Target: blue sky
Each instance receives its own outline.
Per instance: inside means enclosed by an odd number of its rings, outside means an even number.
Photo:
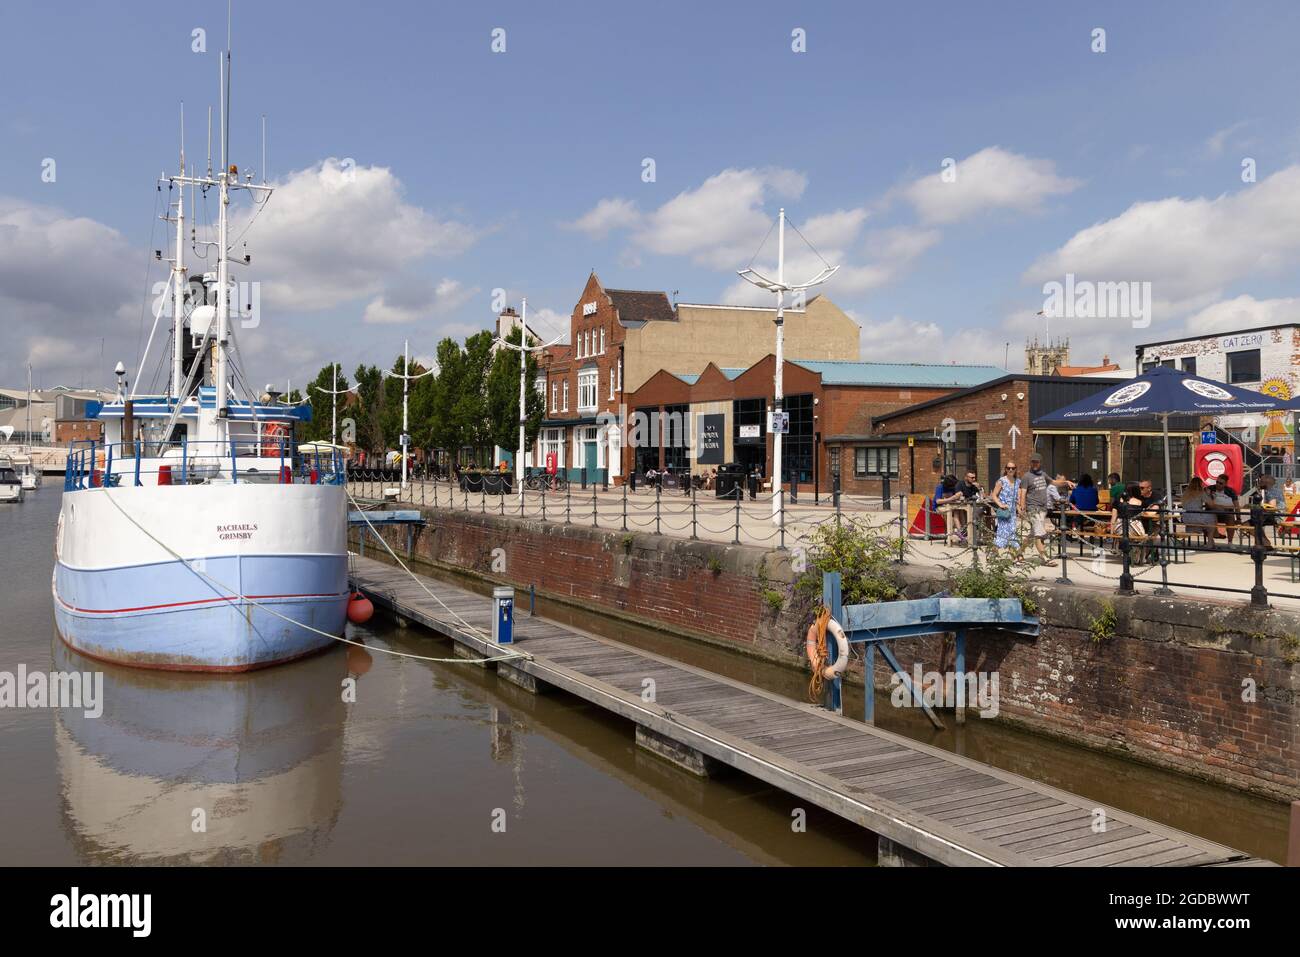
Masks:
[[[240,337],[253,380],[302,379],[330,359],[387,363],[409,336],[416,354],[431,354],[437,339],[488,325],[494,288],[548,322],[571,309],[592,266],[608,286],[678,290],[683,301],[727,301],[749,294],[735,283],[780,204],[841,271],[824,291],[862,323],[864,359],[1002,362],[1008,340],[1015,368],[1026,335],[1042,329],[1043,283],[1068,271],[1097,280],[1152,281],[1156,306],[1149,329],[1110,319],[1058,321],[1051,331],[1072,336],[1075,362],[1097,362],[1104,351],[1130,363],[1134,342],[1297,317],[1296,269],[1300,254],[1300,129],[1294,49],[1300,6],[1280,3],[974,4],[481,4],[273,2],[236,4],[232,159],[243,167],[260,166],[259,117],[269,115],[268,176],[282,187],[247,236],[254,264],[244,277],[263,283],[263,323]],[[42,383],[105,384],[113,361],[138,355],[147,285],[166,276],[147,251],[166,243],[152,219],[157,173],[176,167],[179,101],[186,101],[188,158],[201,159],[225,30],[225,4],[6,2],[0,20],[0,336],[0,382],[13,385],[31,360]],[[792,236],[792,272],[811,271],[812,262]],[[207,53],[192,52],[191,30],[206,28]],[[944,158],[956,160],[956,183],[939,182]],[[491,52],[492,29],[505,29],[506,52]],[[806,53],[791,51],[793,29],[806,30]],[[1256,161],[1256,183],[1242,183],[1244,158]],[[1105,29],[1105,53],[1092,52],[1094,28]],[[57,161],[55,182],[40,178],[47,157]],[[643,159],[654,159],[655,182],[642,181]]]

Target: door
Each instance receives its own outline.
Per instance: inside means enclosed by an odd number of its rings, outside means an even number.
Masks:
[[[987,449],[988,463],[988,469],[985,490],[991,492],[1000,476],[1002,471],[1001,462],[1001,447],[991,447]]]
[[[588,441],[583,444],[585,449],[584,462],[585,480],[587,484],[595,484],[598,479],[597,456],[597,443],[594,441]]]

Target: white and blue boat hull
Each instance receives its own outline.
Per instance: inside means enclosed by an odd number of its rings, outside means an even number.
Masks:
[[[90,488],[65,492],[56,547],[57,558],[52,582],[56,624],[66,644],[88,656],[138,667],[191,671],[245,671],[295,659],[329,646],[345,629],[348,588],[344,494],[341,486],[236,484],[165,487]]]

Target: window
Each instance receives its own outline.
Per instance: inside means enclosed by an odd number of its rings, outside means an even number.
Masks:
[[[622,361],[621,356],[617,364],[618,372],[618,385],[617,387],[620,392],[622,389]]]
[[[541,461],[539,465],[545,466],[547,453],[555,453],[557,469],[564,469],[565,453],[564,428],[548,428],[541,431]]]
[[[578,378],[578,412],[596,411],[597,405],[598,369],[592,368],[580,371]]]
[[[899,477],[899,463],[898,448],[859,447],[855,449],[855,477]]]
[[[1196,357],[1188,357],[1181,359],[1181,371],[1190,374],[1195,375],[1197,370],[1197,362]]]
[[[552,412],[558,412],[558,395],[559,383],[552,383],[551,408]]]
[[[662,442],[664,450],[664,464],[666,469],[678,474],[687,470],[688,465],[687,449],[690,419],[689,406],[684,404],[664,406],[661,420]]]
[[[569,405],[569,381],[566,377],[563,383],[562,398],[563,396],[561,411],[568,411]]]
[[[808,483],[812,482],[814,430],[814,403],[812,394],[800,394],[784,397],[784,410],[789,414],[789,433],[783,437],[783,480]]]
[[[605,341],[605,330],[602,326],[599,332],[600,346],[599,350],[600,354],[604,354],[606,352]]]
[[[615,397],[615,369],[611,366],[609,373],[609,393],[608,398],[611,402]]]
[[[1260,382],[1261,376],[1260,349],[1232,352],[1227,355],[1227,381],[1231,384]]]

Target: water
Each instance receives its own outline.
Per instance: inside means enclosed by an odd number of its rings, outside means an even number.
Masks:
[[[98,665],[69,650],[56,638],[51,607],[52,536],[61,491],[55,480],[17,506],[0,507],[0,670],[103,670],[106,704],[99,719],[73,711],[0,709],[0,754],[7,780],[0,792],[0,862],[18,864],[139,863],[434,864],[870,864],[875,844],[862,830],[810,808],[806,834],[791,829],[793,798],[742,776],[701,782],[636,749],[630,725],[565,695],[532,696],[474,666],[394,659],[379,648],[450,657],[450,646],[417,629],[403,630],[380,618],[348,633],[372,650],[341,647],[301,662],[247,675],[216,677],[165,674]],[[1285,855],[1285,806],[982,721],[937,732],[917,712],[880,708],[881,726],[1276,861]],[[804,697],[807,677],[788,669],[542,601],[537,612],[794,698]],[[861,690],[849,689],[845,713],[861,714]],[[356,677],[356,702],[344,703],[342,682]],[[487,586],[455,576],[457,582],[486,592]],[[505,834],[491,828],[503,816]]]
[[[297,663],[246,675],[211,677],[141,671],[97,664],[69,650],[56,637],[51,607],[52,538],[61,490],[55,480],[19,506],[0,508],[0,671],[103,670],[105,707],[98,719],[73,710],[0,709],[0,756],[7,784],[0,791],[0,864],[282,863],[287,864],[698,864],[870,864],[875,844],[863,831],[810,808],[805,834],[791,830],[793,799],[741,776],[709,783],[696,780],[635,748],[631,726],[567,696],[532,696],[472,665],[428,663],[384,655],[380,647],[450,657],[449,645],[379,620],[349,632],[376,650],[340,648]],[[344,703],[342,682],[356,676],[356,702]],[[492,830],[503,817],[505,833]]]

